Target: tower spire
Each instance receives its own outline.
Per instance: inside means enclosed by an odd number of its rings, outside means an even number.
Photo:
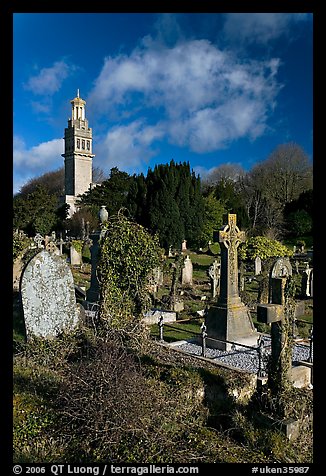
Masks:
[[[80,96],[79,91],[79,87],[77,90],[77,98],[81,97]]]

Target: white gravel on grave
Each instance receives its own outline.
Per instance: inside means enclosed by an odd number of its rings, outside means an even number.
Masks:
[[[258,352],[255,350],[248,350],[250,349],[224,351],[211,348],[206,348],[206,357],[230,366],[254,373],[258,372],[259,365]],[[309,345],[295,343],[293,347],[292,360],[295,361],[308,361],[310,350]],[[181,344],[172,346],[193,355],[202,355],[202,348],[200,345],[189,342],[184,342]],[[271,339],[268,337],[263,337],[264,344],[263,361],[271,351]]]

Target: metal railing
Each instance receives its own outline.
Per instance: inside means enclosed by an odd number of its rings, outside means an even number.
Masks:
[[[251,346],[228,340],[216,338],[208,337],[206,324],[202,322],[201,328],[201,332],[199,333],[185,329],[180,329],[172,325],[164,323],[163,315],[161,315],[158,322],[159,332],[159,338],[160,342],[164,342],[164,333],[163,328],[166,327],[183,333],[187,333],[200,338],[201,346],[201,356],[206,358],[207,344],[207,337],[212,341],[220,342],[231,345],[231,350],[235,351],[237,347],[242,347],[251,351],[256,351],[258,356],[258,368],[257,375],[262,378],[266,373],[263,367],[263,358],[265,346],[264,339],[260,336],[258,339],[257,346]],[[185,319],[187,320],[178,321],[178,323],[184,322],[188,322],[199,319]]]
[[[161,315],[158,322],[159,332],[159,338],[161,342],[164,342],[164,332],[163,328],[166,327],[179,332],[191,334],[192,336],[196,336],[201,343],[201,356],[207,358],[207,337],[211,341],[222,342],[222,343],[231,345],[231,350],[234,351],[239,347],[247,349],[251,351],[256,351],[258,358],[258,365],[257,376],[261,377],[265,376],[267,372],[263,365],[264,361],[264,353],[266,348],[270,347],[270,345],[266,346],[263,337],[260,335],[257,341],[257,346],[251,346],[228,340],[216,338],[208,337],[206,323],[201,323],[201,332],[199,333],[185,329],[181,329],[169,324],[165,324],[164,321],[163,316]],[[311,328],[309,338],[309,353],[308,362],[313,363],[313,325],[309,322],[296,319],[296,321],[305,323],[311,325]],[[194,318],[196,319],[187,319],[178,321],[178,323],[194,321],[200,319]]]

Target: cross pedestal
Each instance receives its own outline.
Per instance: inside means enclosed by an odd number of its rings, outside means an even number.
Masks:
[[[218,239],[221,249],[221,264],[220,293],[216,304],[212,305],[209,310],[206,318],[207,334],[207,346],[217,348],[223,350],[230,350],[232,345],[224,342],[215,341],[212,339],[219,339],[226,340],[246,345],[256,346],[259,335],[254,327],[249,310],[241,300],[239,295],[238,286],[238,266],[237,249],[241,242],[245,242],[245,233],[239,230],[236,224],[236,214],[228,214],[228,223],[219,233]]]

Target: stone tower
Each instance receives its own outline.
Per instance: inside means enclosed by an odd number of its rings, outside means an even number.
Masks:
[[[85,116],[85,109],[86,101],[79,97],[79,90],[77,90],[77,95],[74,99],[70,101],[72,106],[72,112],[71,117],[68,121],[68,126],[65,130],[64,141],[64,155],[63,153],[65,168],[65,195],[64,200],[70,207],[69,215],[72,216],[76,210],[76,203],[77,197],[87,191],[92,183],[92,160],[95,155],[92,152],[92,129],[88,127],[88,121]]]

